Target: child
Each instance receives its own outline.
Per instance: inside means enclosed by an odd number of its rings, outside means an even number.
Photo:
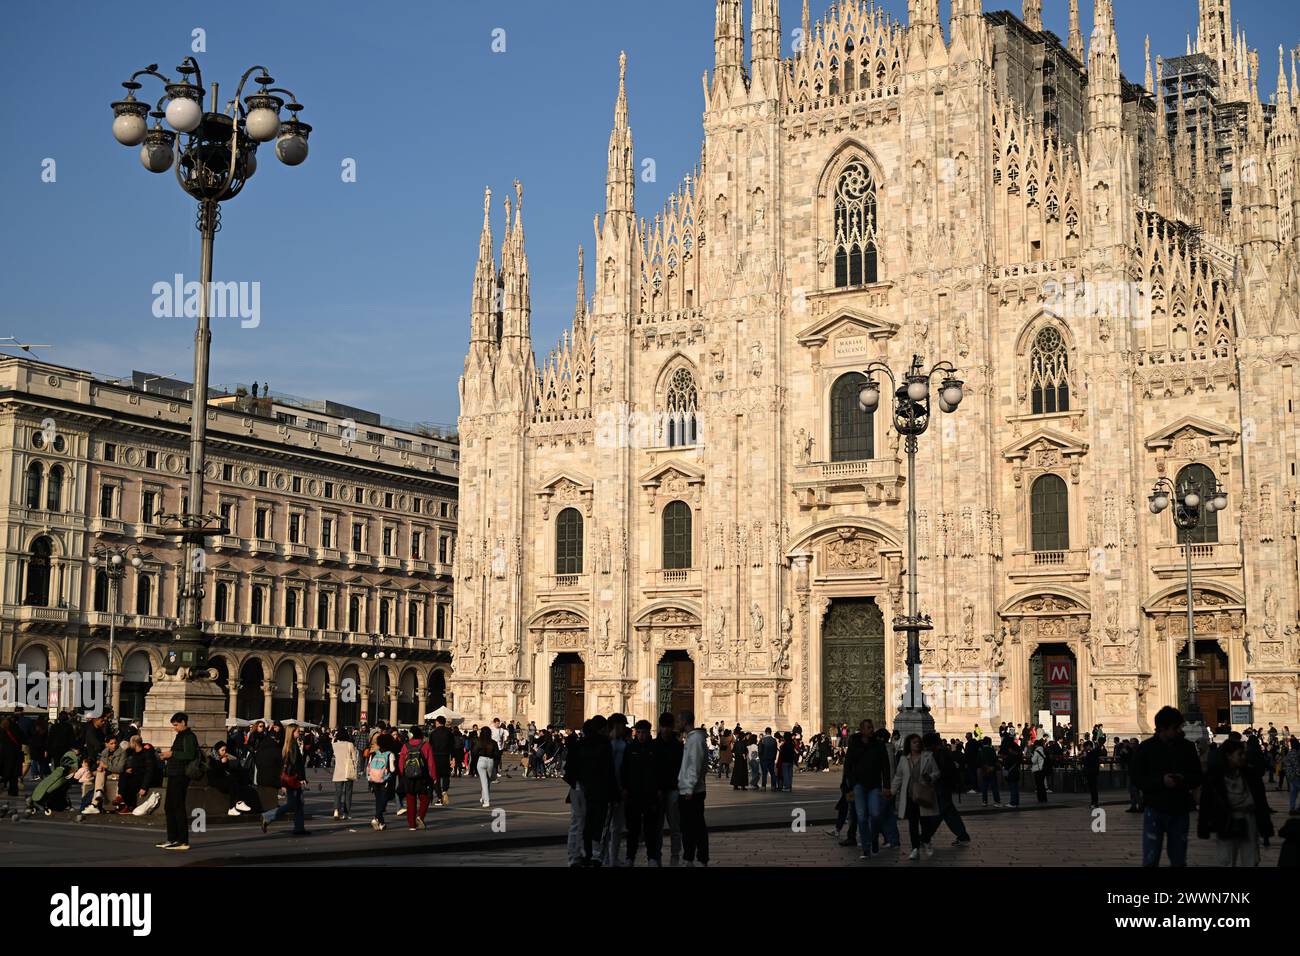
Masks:
[[[82,794],[78,809],[84,811],[90,804],[94,797],[94,774],[90,766],[89,758],[83,758],[78,769],[74,774],[72,779],[81,784]]]

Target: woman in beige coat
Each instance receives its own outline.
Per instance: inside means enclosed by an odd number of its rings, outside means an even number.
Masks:
[[[356,747],[341,728],[335,735],[333,745],[334,766],[332,777],[335,793],[335,805],[333,819],[349,820],[353,791],[353,786],[357,773],[357,754]]]
[[[912,849],[908,859],[915,861],[923,855],[928,859],[935,855],[930,841],[941,822],[937,793],[940,771],[932,753],[923,749],[921,737],[913,733],[905,739],[893,776],[892,787],[898,801],[899,816],[907,819]]]

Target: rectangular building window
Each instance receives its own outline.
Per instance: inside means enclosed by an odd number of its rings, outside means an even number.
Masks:
[[[255,529],[255,538],[264,539],[268,537],[269,519],[270,518],[269,509],[265,508],[258,508],[256,512]]]
[[[391,510],[393,507],[393,494],[390,492],[384,494],[384,498],[385,508]]]
[[[222,479],[225,481],[233,481],[233,465],[225,462],[222,466]]]
[[[436,606],[436,636],[439,640],[446,638],[446,605],[439,602]]]
[[[411,555],[412,559],[421,560],[422,533],[414,530],[411,535]]]
[[[103,460],[106,462],[116,462],[116,447],[115,443],[105,443],[103,446]]]
[[[334,499],[334,486],[333,482],[324,482],[324,497],[327,499]]]
[[[421,513],[422,501],[418,496],[413,499],[413,511],[416,515]]]
[[[327,518],[322,518],[321,523],[320,547],[324,548],[332,548],[332,542],[333,519]]]
[[[105,484],[101,487],[99,516],[102,518],[114,518],[115,489],[114,486]]]
[[[382,552],[384,556],[389,557],[393,556],[393,529],[390,527],[384,527],[382,533]]]
[[[289,542],[293,544],[298,544],[302,543],[301,539],[302,525],[302,516],[297,513],[290,513],[289,517],[288,534]]]
[[[354,502],[361,505],[364,501],[364,493],[362,488],[358,487],[354,489]]]
[[[148,450],[145,455],[145,463],[147,468],[154,469],[157,467],[157,455],[156,451]]]
[[[258,486],[263,488],[268,487],[269,481],[269,476],[267,470],[259,470],[258,475]]]
[[[220,506],[220,512],[223,526],[226,534],[234,534],[235,530],[232,519],[233,513],[233,506],[231,502],[222,502]]]
[[[153,491],[145,491],[142,493],[141,516],[142,523],[152,523],[158,510],[157,503],[157,494]]]
[[[444,535],[439,535],[438,559],[439,563],[444,564],[448,563],[448,538]]]
[[[302,481],[300,476],[293,476],[291,482],[291,489],[293,493],[301,493],[302,489]]]
[[[363,553],[363,524],[354,522],[352,526],[352,551],[356,553]]]

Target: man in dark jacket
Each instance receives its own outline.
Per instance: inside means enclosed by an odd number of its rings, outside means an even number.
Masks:
[[[187,773],[187,766],[200,758],[200,748],[196,735],[188,727],[188,716],[182,711],[173,715],[170,722],[176,735],[171,747],[164,750],[162,756],[165,762],[166,791],[165,800],[165,810],[167,822],[167,840],[157,845],[161,849],[188,850],[188,818],[186,801],[190,779]]]
[[[56,722],[49,730],[46,740],[46,746],[47,764],[56,764],[63,755],[70,750],[76,749],[75,744],[75,730],[67,712],[59,712]]]
[[[436,774],[435,785],[435,795],[439,803],[445,806],[448,802],[449,784],[451,773],[451,757],[454,740],[453,733],[446,727],[446,717],[438,716],[435,721],[435,727],[429,736],[429,743],[433,756]]]
[[[1186,865],[1190,814],[1193,807],[1192,791],[1202,783],[1202,771],[1199,756],[1194,745],[1183,736],[1184,717],[1175,707],[1165,706],[1155,715],[1155,735],[1139,745],[1132,764],[1142,792],[1145,807],[1142,846],[1144,867],[1157,867],[1166,839],[1169,864],[1178,868]]]
[[[634,865],[638,843],[644,834],[647,860],[650,866],[660,866],[662,843],[662,808],[659,801],[659,784],[656,773],[655,746],[651,736],[652,725],[647,719],[635,723],[634,734],[624,753],[621,771],[627,833],[626,854],[628,865]]]
[[[885,804],[892,796],[891,787],[892,769],[888,753],[882,741],[877,738],[871,721],[863,720],[859,727],[859,733],[850,738],[845,759],[845,782],[852,788],[854,808],[858,823],[857,831],[861,852],[860,859],[865,860],[880,852],[876,845],[880,833],[880,817]]]
[[[670,835],[670,866],[677,866],[681,855],[681,835],[678,781],[685,746],[676,731],[673,714],[665,712],[659,718],[658,734],[654,744],[655,777],[662,818],[667,822]],[[660,845],[662,841],[662,825],[657,833]]]
[[[1099,791],[1099,778],[1101,770],[1101,761],[1105,754],[1104,744],[1095,741],[1091,743],[1085,743],[1085,753],[1081,762],[1084,777],[1089,787],[1090,799],[1090,810],[1100,806]]]
[[[609,728],[608,721],[600,714],[586,722],[583,731],[580,781],[586,800],[586,816],[583,834],[583,863],[587,866],[600,866],[601,860],[592,856],[592,842],[600,843],[610,806],[622,799],[616,776],[613,750],[608,736]]]
[[[775,765],[779,746],[772,734],[771,727],[766,727],[758,745],[758,756],[760,760],[762,789],[767,790],[769,774],[771,778],[774,791],[780,791],[780,785],[776,776]]]

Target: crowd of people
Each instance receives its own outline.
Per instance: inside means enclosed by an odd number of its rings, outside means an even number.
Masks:
[[[524,778],[564,780],[569,808],[568,857],[572,866],[627,866],[642,852],[648,865],[662,866],[665,829],[670,837],[670,865],[708,865],[709,853],[704,811],[706,780],[712,774],[737,791],[792,792],[796,772],[840,772],[835,826],[828,832],[867,861],[901,845],[900,822],[907,821],[911,861],[931,857],[936,831],[946,824],[958,849],[972,842],[958,807],[972,797],[985,806],[1019,808],[1022,788],[1030,780],[1038,803],[1048,801],[1057,769],[1075,774],[1088,788],[1090,808],[1099,806],[1102,773],[1119,770],[1128,784],[1129,812],[1143,814],[1143,864],[1185,865],[1192,811],[1197,811],[1197,836],[1213,840],[1222,865],[1258,865],[1260,846],[1281,834],[1285,863],[1300,831],[1300,819],[1275,828],[1266,789],[1288,790],[1288,813],[1296,817],[1300,788],[1300,746],[1288,727],[1251,728],[1199,746],[1184,737],[1180,712],[1168,706],[1158,713],[1154,736],[1111,739],[1100,725],[1079,736],[1069,724],[1053,728],[1004,722],[988,733],[977,724],[963,738],[898,733],[864,720],[854,734],[842,723],[805,741],[802,729],[749,731],[737,725],[696,726],[690,713],[662,714],[655,725],[619,714],[589,718],[580,730],[492,721],[490,725],[450,726],[441,716],[429,727],[322,728],[290,721],[254,720],[205,748],[180,712],[173,717],[174,741],[164,749],[144,742],[132,722],[61,712],[52,720],[19,712],[0,717],[0,795],[16,798],[26,780],[36,784],[28,809],[144,815],[165,806],[168,851],[189,849],[186,796],[191,782],[201,780],[224,798],[227,815],[259,814],[262,832],[289,816],[293,835],[307,836],[303,790],[310,769],[328,770],[333,784],[333,819],[352,820],[356,782],[362,780],[372,803],[371,828],[387,830],[390,805],[397,805],[411,831],[425,829],[429,807],[448,806],[454,777],[477,777],[479,807],[491,808],[493,782],[520,769]]]

